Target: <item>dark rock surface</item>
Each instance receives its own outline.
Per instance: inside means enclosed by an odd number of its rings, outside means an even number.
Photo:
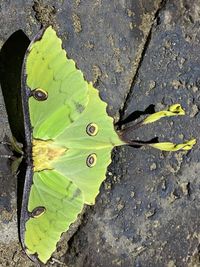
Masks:
[[[7,54],[1,51],[0,64],[0,82],[3,91],[12,87],[20,88],[19,73],[23,52],[28,44],[27,36],[31,39],[43,25],[53,24],[61,37],[68,56],[75,60],[87,79],[92,81],[100,91],[102,97],[108,104],[108,111],[116,120],[125,118],[135,111],[143,111],[153,104],[158,111],[174,103],[180,103],[187,112],[187,116],[170,119],[164,119],[143,129],[139,129],[129,135],[133,139],[138,137],[142,140],[149,140],[158,135],[160,141],[167,140],[178,142],[195,137],[198,143],[192,151],[171,153],[158,151],[148,148],[137,149],[132,147],[121,147],[114,150],[112,163],[108,170],[107,179],[103,185],[94,207],[88,207],[80,222],[80,226],[69,242],[68,251],[67,246],[68,235],[64,235],[54,255],[55,261],[46,266],[90,267],[94,266],[153,267],[188,267],[200,266],[199,245],[200,184],[198,175],[200,170],[199,153],[200,62],[200,27],[200,4],[198,0],[161,1],[135,1],[127,0],[109,1],[101,0],[91,1],[87,0],[37,1],[8,1],[0,0],[0,42],[1,48],[13,33],[16,33],[7,47]],[[17,215],[17,178],[12,175],[8,159],[0,157],[0,266],[34,266],[22,251],[18,238]],[[19,130],[17,122],[19,116],[10,118],[10,109],[6,112],[2,95],[0,95],[0,141],[11,135],[7,117],[8,113],[12,131],[22,142],[23,134]],[[10,154],[5,145],[0,145],[1,156]],[[11,95],[12,106],[17,105],[16,95]]]

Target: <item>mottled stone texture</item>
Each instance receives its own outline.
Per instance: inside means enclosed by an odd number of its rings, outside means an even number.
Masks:
[[[27,37],[32,38],[43,25],[53,24],[63,41],[63,45],[69,56],[75,60],[87,79],[93,82],[100,91],[101,96],[108,104],[108,112],[117,120],[123,120],[135,111],[143,111],[153,104],[157,111],[173,103],[181,103],[187,112],[187,116],[164,120],[131,133],[130,138],[139,138],[146,141],[156,136],[160,136],[160,141],[167,140],[178,142],[196,137],[199,142],[200,72],[200,27],[200,4],[198,0],[145,1],[120,0],[114,1],[98,0],[22,1],[8,1],[0,0],[0,44],[2,48],[0,56],[0,82],[5,99],[0,95],[0,142],[11,135],[8,120],[13,133],[23,143],[23,125],[20,121],[20,99],[17,93],[20,89],[20,70],[24,52],[29,42]],[[71,231],[68,251],[67,241],[70,236],[65,234],[54,255],[54,266],[87,267],[113,267],[117,266],[128,267],[136,266],[147,267],[187,267],[200,266],[199,255],[199,233],[200,193],[199,178],[200,162],[199,143],[191,152],[166,153],[147,148],[141,150],[129,146],[113,150],[113,161],[109,168],[106,182],[102,185],[101,190],[94,207],[87,208],[85,213],[80,220],[80,225],[77,231]],[[0,266],[34,266],[22,251],[19,243],[17,223],[17,202],[20,198],[20,178],[11,174],[10,161],[5,158],[0,158]],[[5,145],[0,145],[1,156],[11,154]],[[4,104],[6,102],[7,113]],[[46,266],[52,266],[51,262]]]

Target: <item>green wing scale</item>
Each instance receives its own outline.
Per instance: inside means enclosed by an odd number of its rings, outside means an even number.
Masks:
[[[101,184],[105,178],[107,168],[111,161],[111,154],[113,147],[126,144],[131,145],[137,144],[137,141],[128,140],[124,136],[125,131],[121,131],[119,136],[114,127],[113,120],[106,112],[106,103],[102,101],[97,90],[85,80],[81,71],[77,69],[73,60],[67,58],[66,52],[62,49],[62,43],[51,26],[39,33],[31,43],[25,55],[22,77],[22,102],[23,106],[26,140],[26,157],[27,165],[20,223],[20,232],[22,244],[28,256],[34,261],[47,262],[55,250],[62,233],[68,230],[70,225],[76,221],[77,217],[82,211],[84,204],[93,205]],[[182,108],[177,104],[166,110],[151,115],[141,122],[140,125],[151,123],[163,117],[179,115],[184,115]],[[148,145],[156,148],[171,151],[182,149],[189,150],[197,141],[194,139],[179,145],[167,142]]]
[[[59,239],[62,232],[66,231],[71,223],[76,220],[77,216],[81,211],[83,207],[83,197],[81,192],[70,180],[53,170],[45,170],[47,171],[36,172],[33,177],[33,184],[30,191],[28,209],[29,212],[32,217],[26,222],[25,238],[24,242],[27,249],[27,253],[31,255],[37,253],[39,260],[45,263],[50,257],[52,253],[56,248],[56,244]],[[38,214],[31,214],[32,213],[37,211],[38,207],[43,208],[42,212]]]
[[[57,36],[54,30],[50,26],[43,34],[41,39],[32,43],[28,50],[26,65],[27,83],[28,87],[32,90],[36,89],[44,91],[48,94],[46,101],[40,102],[33,97],[29,99],[29,108],[31,123],[33,127],[33,134],[34,138],[39,138],[48,139],[55,138],[66,127],[79,117],[80,111],[84,110],[88,102],[88,87],[87,82],[83,79],[83,75],[80,70],[77,70],[75,66],[75,62],[66,58],[66,53],[61,46],[61,41]]]
[[[105,177],[107,167],[111,161],[111,151],[114,146],[123,144],[114,129],[112,118],[107,115],[106,104],[100,99],[98,91],[90,84],[84,80],[82,72],[76,68],[74,61],[67,58],[66,53],[62,48],[60,41],[52,27],[48,28],[37,36],[29,46],[24,63],[25,88],[26,92],[23,96],[28,94],[29,98],[23,101],[25,121],[27,121],[27,103],[29,112],[30,124],[27,128],[31,131],[33,167],[33,174],[28,189],[25,183],[24,194],[28,195],[27,205],[23,205],[21,220],[21,239],[26,252],[33,260],[37,258],[44,263],[51,257],[61,236],[77,218],[78,214],[82,211],[84,204],[94,204],[101,184]]]

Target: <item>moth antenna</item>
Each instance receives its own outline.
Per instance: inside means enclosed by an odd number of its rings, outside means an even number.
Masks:
[[[5,145],[11,146],[11,143],[6,141],[0,141],[0,144]]]
[[[0,155],[0,158],[4,158],[11,159],[14,157],[11,155]]]

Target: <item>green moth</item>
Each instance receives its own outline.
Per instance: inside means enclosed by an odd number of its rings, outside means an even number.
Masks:
[[[82,211],[84,204],[93,205],[101,184],[105,178],[107,168],[111,161],[111,152],[114,146],[127,145],[138,143],[125,139],[123,132],[117,132],[114,127],[113,120],[106,112],[106,103],[100,99],[98,90],[85,80],[81,71],[77,69],[73,60],[67,58],[66,53],[62,48],[62,43],[51,26],[38,33],[31,43],[25,55],[22,79],[22,99],[26,139],[26,145],[25,152],[27,165],[20,224],[20,232],[22,245],[28,255],[32,260],[46,263],[54,251],[62,233],[68,230],[69,226],[77,219],[78,214]],[[153,122],[165,116],[183,115],[184,113],[179,104],[171,106],[168,110],[158,112],[151,115],[141,122],[141,125]],[[148,145],[165,150],[177,150],[182,149],[189,150],[195,143],[195,138],[185,143],[177,145],[167,142]]]

